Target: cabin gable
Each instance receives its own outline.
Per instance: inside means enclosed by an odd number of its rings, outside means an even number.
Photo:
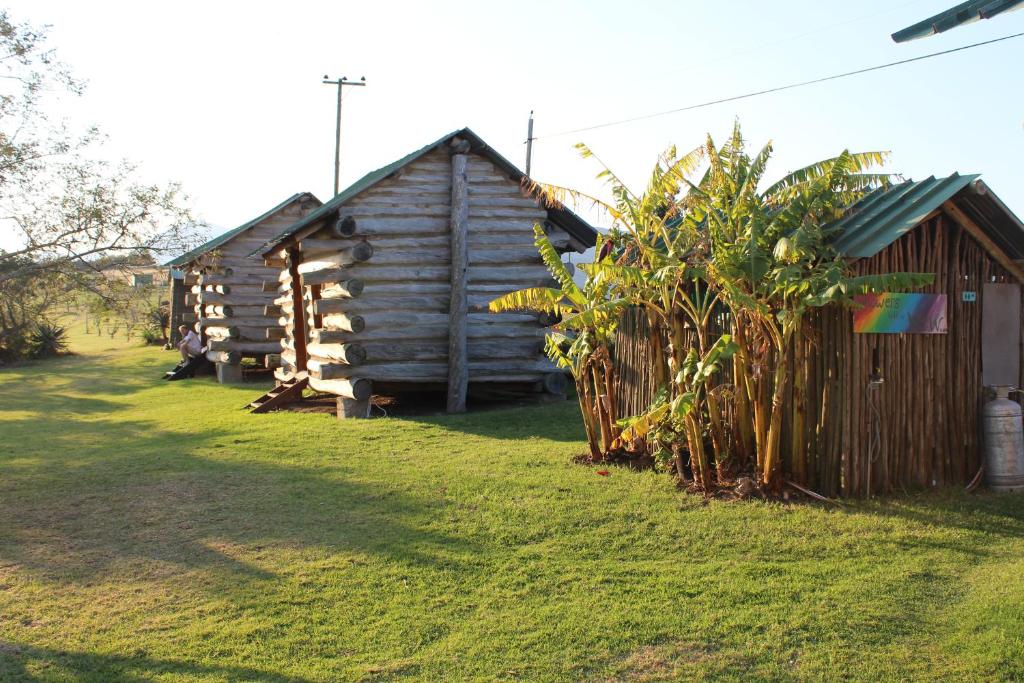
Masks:
[[[565,216],[556,217],[521,189],[520,178],[503,167],[481,143],[474,146],[457,135],[407,161],[372,174],[373,182],[344,191],[334,202],[267,245],[262,253],[282,262],[280,298],[286,331],[279,380],[308,372],[310,387],[354,399],[359,382],[448,385],[450,404],[464,410],[465,393],[470,383],[561,384],[547,377],[560,374],[543,353],[544,323],[535,313],[489,313],[488,306],[493,299],[520,288],[555,285],[534,244],[534,225],[541,224],[559,251],[585,248],[579,237],[564,230]],[[452,399],[452,386],[462,386],[461,394]]]

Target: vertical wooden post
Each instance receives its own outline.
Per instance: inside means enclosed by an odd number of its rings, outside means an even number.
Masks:
[[[196,315],[196,320],[194,328],[199,334],[201,343],[205,348],[208,341],[208,337],[203,322],[206,316],[205,301],[205,276],[206,270],[204,269],[199,274],[197,279],[199,288],[199,293],[197,294]]]
[[[316,311],[316,301],[321,299],[322,284],[314,284],[310,286],[310,301]],[[319,329],[323,327],[322,318],[322,314],[316,313],[314,311],[313,318],[313,329]]]
[[[172,347],[176,346],[181,340],[181,336],[178,330],[178,326],[184,323],[185,317],[185,289],[184,272],[181,279],[174,278],[171,273],[170,279],[170,303],[169,320],[168,341]]]
[[[369,418],[371,406],[371,397],[356,399],[343,396],[337,396],[336,401],[337,410],[336,412],[338,420],[353,419],[364,419]]]
[[[297,247],[293,246],[287,250],[287,260],[289,273],[291,279],[293,335],[296,359],[296,372],[305,371],[308,358],[306,345],[307,327],[306,312],[303,297],[302,277],[298,271],[302,256]]]
[[[467,233],[468,213],[467,144],[461,141],[455,148],[452,158],[452,174],[450,240],[451,251],[448,367],[447,408],[448,413],[465,412],[469,378],[467,336],[467,276],[468,256]]]

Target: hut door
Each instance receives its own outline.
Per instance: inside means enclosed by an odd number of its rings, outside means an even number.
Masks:
[[[1018,386],[1020,377],[1019,373],[1021,356],[1020,339],[1021,289],[1019,284],[985,283],[982,295],[982,350],[983,382],[985,386],[998,385]]]

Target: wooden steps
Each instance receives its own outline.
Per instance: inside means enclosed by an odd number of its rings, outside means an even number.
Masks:
[[[308,376],[305,372],[301,372],[292,378],[282,383],[245,406],[251,413],[264,413],[279,409],[290,403],[301,399],[303,390],[308,386]]]

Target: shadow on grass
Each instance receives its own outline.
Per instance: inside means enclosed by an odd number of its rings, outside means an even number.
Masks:
[[[148,681],[163,675],[176,675],[231,682],[282,683],[304,683],[310,679],[279,674],[249,667],[207,664],[176,660],[152,658],[141,652],[132,656],[70,651],[0,642],[0,678],[5,681],[21,681],[52,680],[55,675],[67,674],[80,681]],[[30,669],[40,669],[43,673],[38,676],[31,674]]]
[[[171,369],[176,364],[176,358],[168,354],[165,360],[162,356],[157,359],[143,355],[128,361],[112,353],[90,355],[71,354],[43,360],[32,361],[6,368],[0,368],[0,382],[11,382],[9,389],[15,391],[33,391],[36,386],[48,385],[51,392],[55,383],[58,388],[71,387],[86,393],[100,393],[116,396],[128,395],[153,387],[155,382],[160,381],[164,371]]]
[[[902,541],[898,544],[905,547],[929,547],[968,553],[977,557],[986,557],[1001,554],[1000,540],[1014,540],[1024,537],[1024,496],[983,491],[971,494],[953,489],[912,494],[905,497],[887,499],[876,506],[867,505],[856,510],[880,517],[911,522],[917,525],[968,532],[978,539],[977,543],[965,544],[962,536],[948,543],[934,538]]]
[[[503,440],[516,440],[534,438],[560,442],[583,441],[585,436],[576,400],[554,400],[544,395],[538,396],[511,397],[506,400],[471,399],[467,405],[467,413],[449,414],[445,412],[446,396],[445,392],[416,392],[402,395],[398,398],[405,403],[398,406],[385,406],[388,415],[419,423],[438,426],[450,431]]]
[[[23,568],[49,580],[87,583],[119,569],[148,576],[200,568],[213,578],[211,590],[233,581],[270,579],[273,575],[257,565],[272,564],[274,548],[316,548],[325,553],[342,552],[380,556],[397,563],[457,566],[477,551],[471,542],[422,527],[434,502],[394,488],[382,489],[347,478],[336,461],[294,464],[277,461],[261,453],[288,450],[286,432],[272,443],[217,425],[216,419],[206,418],[203,429],[191,429],[185,410],[180,431],[170,431],[146,420],[132,420],[122,414],[132,405],[93,397],[40,393],[17,385],[9,388],[4,408],[33,414],[0,422],[0,571]],[[61,376],[71,383],[70,392],[85,392],[109,371],[101,359],[91,358],[73,364]],[[149,381],[124,379],[125,384],[148,386]],[[86,415],[81,419],[68,419],[67,413]]]

